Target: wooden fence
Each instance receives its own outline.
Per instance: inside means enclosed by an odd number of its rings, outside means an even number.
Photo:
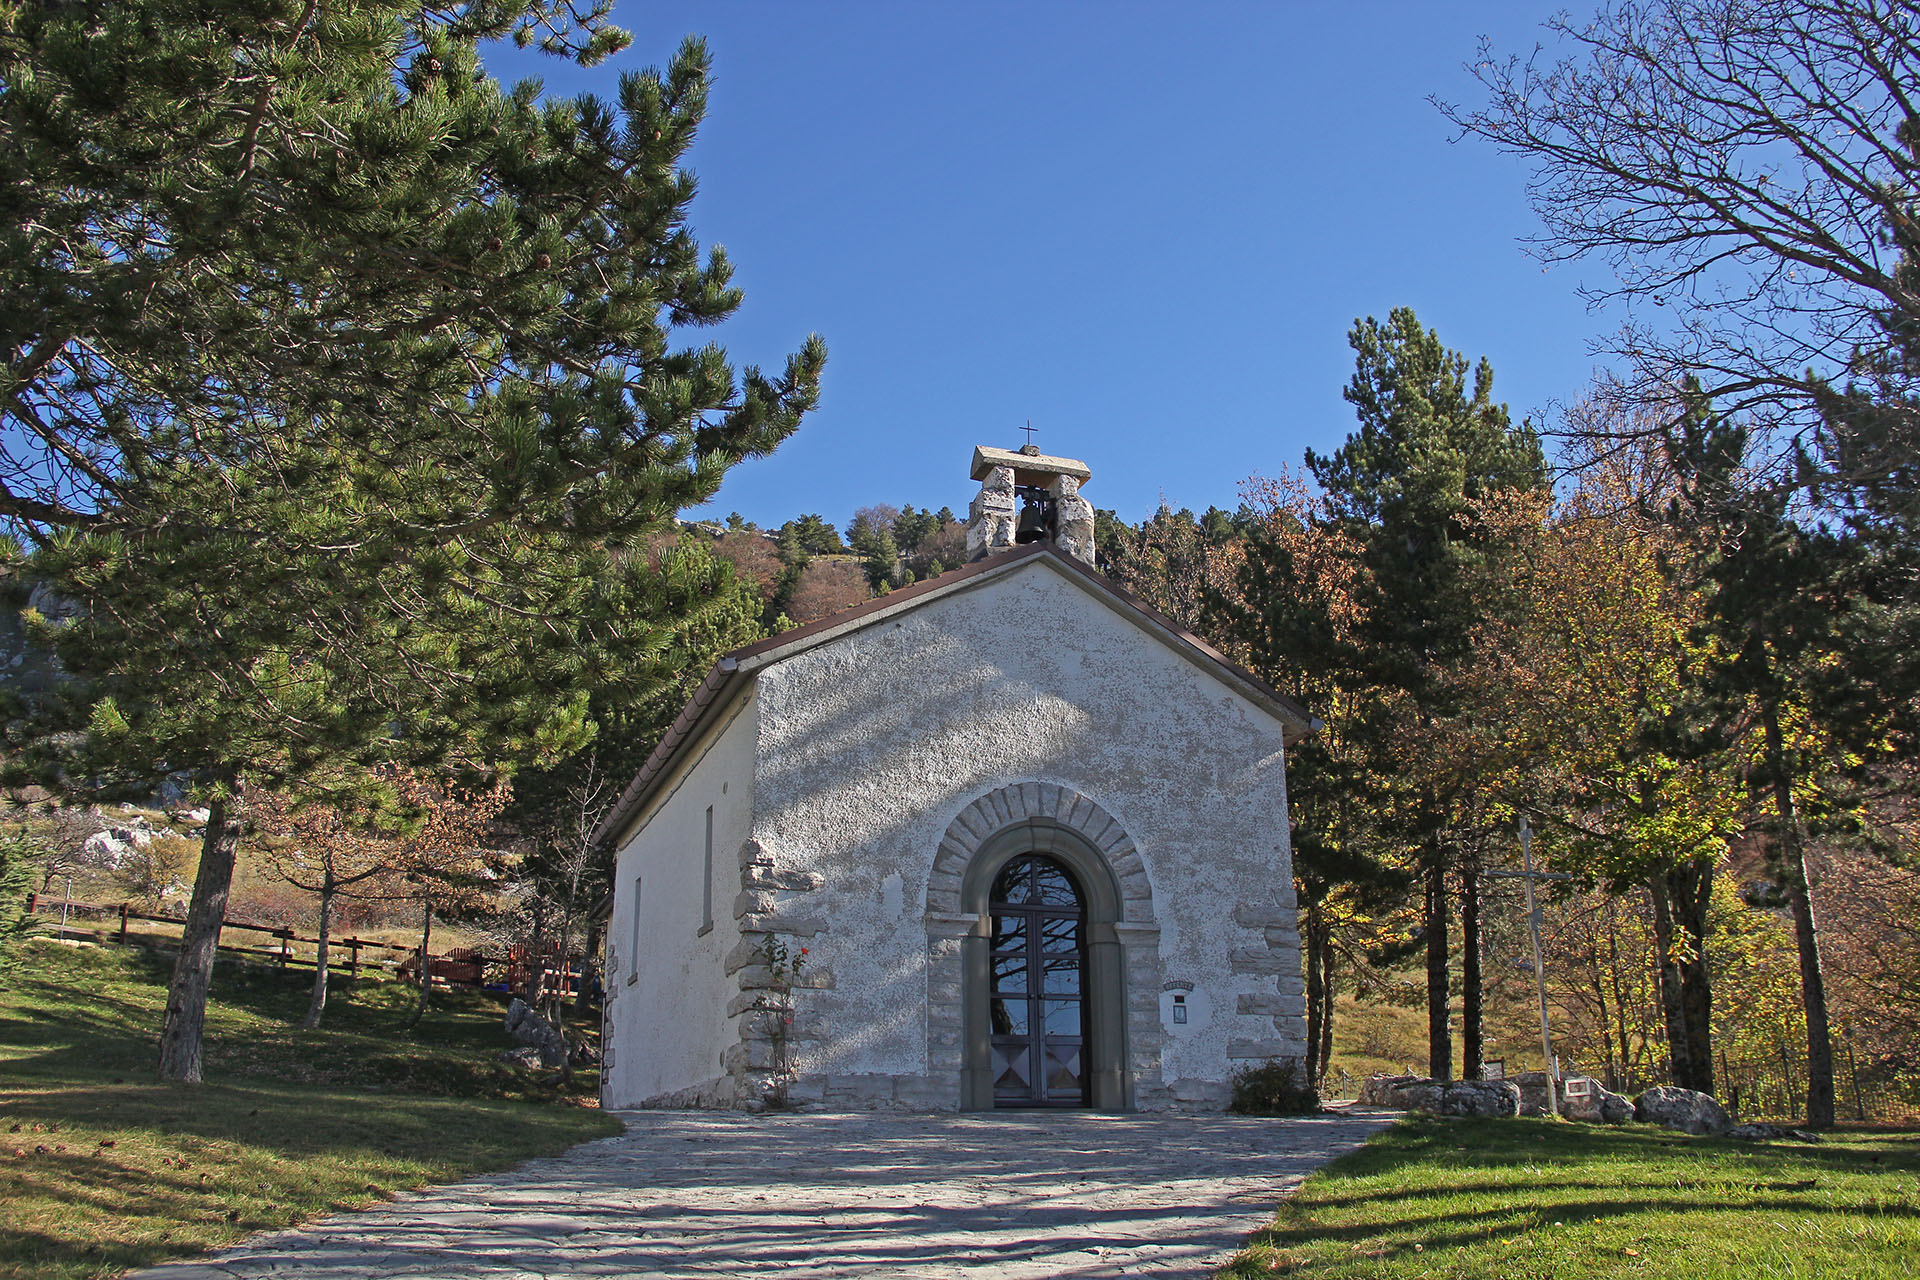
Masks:
[[[173,945],[174,939],[156,936],[144,930],[131,934],[129,926],[137,922],[184,926],[184,917],[140,911],[127,904],[97,904],[30,893],[27,898],[27,914],[60,917],[49,931],[56,936],[123,945]],[[281,968],[317,967],[317,957],[294,950],[297,944],[317,948],[318,938],[301,935],[291,928],[260,925],[229,919],[223,923],[218,951],[240,957],[277,964]],[[360,976],[365,952],[369,965],[418,978],[420,948],[350,937],[329,937],[329,953],[347,952],[344,963],[330,955],[329,969],[353,979]],[[448,986],[475,987],[484,985],[488,960],[482,953],[470,949],[458,948],[428,957],[431,980]],[[234,934],[264,936],[265,941],[229,939]]]

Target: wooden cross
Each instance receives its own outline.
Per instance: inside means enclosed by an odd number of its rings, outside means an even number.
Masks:
[[[1541,1039],[1546,1069],[1548,1108],[1548,1118],[1558,1118],[1558,1073],[1552,1045],[1540,934],[1542,914],[1535,897],[1535,882],[1549,880],[1567,881],[1574,879],[1572,875],[1535,869],[1532,854],[1530,824],[1525,814],[1520,817],[1519,837],[1524,863],[1524,870],[1497,869],[1482,872],[1483,877],[1521,879],[1524,885],[1532,941],[1534,968],[1538,992]]]

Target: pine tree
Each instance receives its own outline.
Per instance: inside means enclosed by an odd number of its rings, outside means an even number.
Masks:
[[[63,609],[27,622],[71,677],[41,701],[7,708],[10,771],[90,795],[142,793],[169,774],[207,802],[212,816],[162,1031],[162,1078],[197,1081],[206,992],[249,787],[319,779],[377,802],[385,767],[490,772],[578,751],[597,733],[591,697],[645,698],[666,678],[659,658],[687,604],[635,548],[714,494],[731,464],[775,448],[815,401],[824,348],[813,338],[777,378],[733,369],[718,346],[675,346],[677,330],[722,322],[741,301],[723,253],[702,254],[686,223],[695,183],[679,165],[704,112],[710,70],[704,46],[690,40],[665,70],[623,75],[617,101],[541,99],[537,85],[501,86],[481,65],[483,42],[514,33],[590,62],[625,45],[604,15],[542,0],[494,0],[449,10],[404,5],[138,0],[115,6],[19,6],[0,14],[0,132],[12,161],[0,238],[0,512],[20,536],[13,571],[48,583]]]
[[[0,976],[19,962],[18,943],[34,931],[36,923],[26,910],[28,897],[37,878],[36,874],[45,857],[44,847],[28,831],[25,824],[17,824],[0,831]]]
[[[1670,430],[1668,448],[1681,479],[1681,494],[1669,505],[1669,517],[1698,548],[1685,570],[1705,591],[1706,618],[1697,630],[1715,646],[1694,672],[1697,698],[1677,716],[1693,738],[1708,745],[1745,745],[1747,787],[1765,800],[1768,861],[1793,917],[1808,1042],[1807,1123],[1817,1128],[1832,1125],[1835,1113],[1831,1036],[1820,937],[1807,869],[1807,837],[1816,824],[1844,812],[1856,797],[1848,785],[1891,748],[1890,717],[1898,708],[1851,674],[1845,660],[1859,631],[1878,627],[1863,586],[1878,572],[1865,546],[1824,525],[1795,520],[1790,479],[1754,468],[1747,429],[1716,415],[1694,387],[1685,414]]]
[[[590,838],[718,657],[764,636],[763,603],[752,583],[740,578],[705,538],[685,533],[651,553],[654,570],[674,594],[677,621],[667,642],[653,658],[657,678],[651,691],[638,699],[610,686],[591,691],[588,711],[600,731],[588,746],[556,762],[522,769],[515,776],[513,798],[502,818],[517,833],[521,856],[514,878],[536,905],[538,943],[556,942],[570,950],[577,944],[590,962],[595,949],[587,910],[610,890],[615,850],[593,845]]]
[[[1384,325],[1370,318],[1357,324],[1348,337],[1356,353],[1356,372],[1344,395],[1355,408],[1360,425],[1331,456],[1308,452],[1305,462],[1325,492],[1328,518],[1360,547],[1358,644],[1367,678],[1376,688],[1399,692],[1405,710],[1394,712],[1390,700],[1376,700],[1373,723],[1364,730],[1379,776],[1418,776],[1407,749],[1460,707],[1452,672],[1469,656],[1474,625],[1486,606],[1477,569],[1498,552],[1497,538],[1476,517],[1476,505],[1503,491],[1537,492],[1546,486],[1544,460],[1537,436],[1529,426],[1513,427],[1505,407],[1492,400],[1492,369],[1484,358],[1473,371],[1407,308],[1396,308]],[[1452,1078],[1448,930],[1453,796],[1430,782],[1399,798],[1391,818],[1423,879],[1431,1071],[1436,1078]]]
[[[817,514],[804,514],[780,526],[776,532],[784,547],[790,541],[806,555],[836,555],[847,554],[849,549],[842,541],[838,530]]]
[[[885,504],[859,508],[848,528],[847,542],[852,551],[861,557],[870,589],[877,593],[892,586],[902,585],[902,555],[894,532],[901,512]]]

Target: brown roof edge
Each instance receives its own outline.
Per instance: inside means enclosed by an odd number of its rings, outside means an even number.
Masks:
[[[732,686],[790,651],[857,629],[875,617],[914,604],[919,598],[951,591],[974,578],[1000,571],[1044,555],[1079,576],[1084,582],[1194,648],[1202,656],[1298,722],[1301,732],[1315,731],[1321,724],[1298,702],[1275,689],[1178,624],[1077,559],[1060,551],[1050,543],[1036,542],[976,560],[964,566],[730,652],[717,661],[611,811],[596,828],[591,838],[595,845],[613,837],[639,807],[687,742],[697,737],[708,712]]]
[[[744,662],[766,653],[862,622],[871,616],[911,603],[920,597],[948,590],[971,578],[1021,562],[1053,549],[1050,544],[1036,542],[1018,547],[1011,551],[973,561],[966,565],[910,585],[733,651],[727,656]]]
[[[734,655],[730,654],[719,658],[684,706],[667,732],[609,812],[595,828],[589,839],[590,844],[597,845],[610,836],[638,804],[657,775],[662,772],[683,743],[694,734],[707,709],[731,682],[738,668]]]

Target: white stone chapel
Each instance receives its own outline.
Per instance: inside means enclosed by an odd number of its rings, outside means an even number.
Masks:
[[[975,449],[968,565],[722,657],[600,830],[618,854],[605,960],[604,1105],[761,1108],[771,1101],[922,1110],[1075,1107],[1112,1111],[1223,1108],[1236,1069],[1303,1054],[1304,1010],[1289,838],[1285,751],[1313,722],[1298,706],[1096,573],[1086,466],[1027,449]]]

